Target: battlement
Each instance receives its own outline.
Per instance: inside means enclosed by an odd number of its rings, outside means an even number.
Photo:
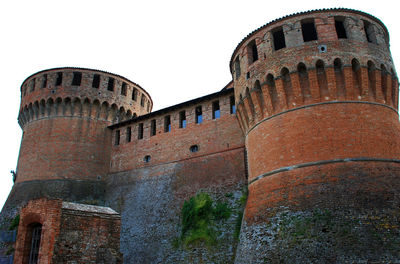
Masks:
[[[230,65],[235,87],[235,96],[238,107],[238,114],[241,125],[244,131],[262,119],[287,110],[305,105],[331,101],[364,101],[380,103],[398,109],[398,82],[389,50],[389,37],[386,27],[377,19],[367,14],[358,11],[342,9],[312,11],[293,15],[274,21],[256,30],[247,36],[238,46],[233,54]]]
[[[149,113],[153,107],[153,103],[149,94],[141,87],[135,83],[121,76],[101,71],[88,69],[76,68],[56,68],[42,71],[32,75],[25,80],[21,87],[21,103],[20,114],[18,119],[21,127],[31,121],[44,118],[60,116],[95,118],[115,123],[137,116]]]

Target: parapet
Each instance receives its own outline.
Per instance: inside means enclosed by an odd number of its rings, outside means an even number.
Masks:
[[[41,71],[30,76],[25,80],[21,86],[21,103],[20,112],[18,120],[22,128],[27,123],[31,121],[48,117],[61,116],[78,116],[104,120],[115,123],[141,115],[149,113],[151,111],[153,104],[151,97],[144,89],[137,84],[121,76],[98,70],[80,68],[66,67],[64,68],[57,68]]]
[[[235,99],[238,106],[238,115],[242,128],[245,130],[262,119],[287,110],[305,105],[329,101],[368,101],[386,105],[394,109],[398,108],[397,102],[398,80],[389,49],[389,37],[387,29],[380,20],[368,14],[358,11],[347,9],[326,9],[294,14],[271,22],[254,31],[241,41],[233,53],[230,65],[235,87]]]

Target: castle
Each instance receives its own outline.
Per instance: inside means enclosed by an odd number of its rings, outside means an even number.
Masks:
[[[398,80],[390,53],[388,31],[380,20],[363,12],[347,9],[325,9],[294,14],[273,21],[253,31],[236,46],[230,62],[232,81],[215,93],[152,112],[153,102],[149,93],[139,85],[119,75],[97,70],[80,68],[60,68],[45,70],[29,76],[21,85],[21,105],[18,120],[23,132],[15,183],[2,212],[2,218],[20,216],[13,263],[159,263],[367,263],[394,263],[400,261],[400,182],[400,153],[398,103]],[[190,246],[174,243],[181,233],[181,209],[184,201],[200,193],[207,193],[213,201],[223,203],[232,210],[228,218],[214,225],[215,239],[213,246],[207,246],[200,240]],[[235,238],[235,223],[239,223],[239,238]]]

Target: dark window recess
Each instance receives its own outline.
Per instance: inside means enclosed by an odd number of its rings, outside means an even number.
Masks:
[[[367,41],[371,43],[377,43],[376,36],[372,24],[367,21],[364,21],[364,28]]]
[[[120,143],[120,130],[116,130],[115,133],[115,145],[119,145]]]
[[[236,113],[236,109],[234,96],[230,96],[230,114],[234,114]]]
[[[43,75],[42,86],[40,87],[45,88],[47,85],[47,74],[45,74]]]
[[[250,72],[247,72],[246,75],[246,79],[250,79]]]
[[[132,131],[130,126],[126,128],[126,140],[127,142],[131,142],[131,139]]]
[[[100,75],[98,74],[94,74],[93,78],[92,87],[95,88],[99,88],[100,86]]]
[[[55,85],[58,86],[60,86],[62,84],[62,80],[63,74],[62,72],[58,72],[57,74],[56,81]]]
[[[213,101],[212,108],[212,118],[215,119],[220,118],[220,110],[219,101],[215,101],[214,103]]]
[[[302,29],[302,33],[304,42],[306,42],[316,40],[318,39],[317,34],[317,33],[314,22],[313,21],[311,22],[305,22],[301,24]]]
[[[196,124],[198,124],[202,123],[202,108],[203,107],[199,106],[197,108],[196,106],[195,113],[195,120]]]
[[[30,249],[29,256],[29,264],[37,264],[38,262],[38,258],[39,254],[41,237],[42,226],[41,224],[37,224],[33,226],[32,232],[32,236]]]
[[[151,161],[151,156],[150,155],[146,155],[143,160],[144,160],[145,163],[147,163]]]
[[[156,120],[152,119],[154,120],[151,120],[151,125],[150,136],[152,136],[156,135]]]
[[[274,48],[276,50],[278,50],[286,47],[285,39],[283,29],[281,28],[272,33],[273,36]]]
[[[124,82],[123,81],[121,88],[121,95],[122,95],[126,96],[127,94],[127,84]]]
[[[185,111],[181,111],[179,114],[179,128],[186,128],[187,123],[186,120],[186,116]]]
[[[194,153],[194,152],[198,152],[199,150],[199,146],[197,145],[193,145],[190,147],[190,151]]]
[[[234,65],[236,78],[239,78],[241,74],[241,70],[240,66],[239,55],[235,60]]]
[[[255,39],[248,44],[247,49],[249,60],[249,64],[250,64],[258,60],[258,53],[257,46],[255,42]]]
[[[133,88],[132,95],[132,100],[137,101],[137,98],[138,92],[136,88]]]
[[[107,89],[110,91],[114,91],[114,87],[115,79],[111,77],[109,77],[109,79]]]
[[[147,112],[150,112],[150,104],[148,100],[147,103]]]
[[[344,24],[343,20],[335,19],[335,25],[337,36],[340,39],[347,39],[347,35]]]
[[[31,82],[31,89],[30,90],[31,92],[35,90],[36,78],[33,78]]]
[[[143,123],[140,123],[138,126],[138,139],[143,139]]]
[[[169,115],[167,116],[165,116],[164,121],[164,132],[170,132],[171,130],[171,119]]]
[[[82,85],[81,84],[82,77],[82,73],[80,72],[74,72],[73,75],[73,77],[71,85],[78,86]]]
[[[145,98],[143,94],[141,97],[141,103],[140,103],[143,108],[145,104]]]

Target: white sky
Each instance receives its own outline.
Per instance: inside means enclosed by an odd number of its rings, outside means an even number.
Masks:
[[[104,70],[121,75],[137,83],[147,90],[151,96],[156,110],[221,90],[231,79],[229,68],[230,58],[237,44],[249,33],[274,19],[297,12],[323,8],[342,7],[363,11],[379,18],[389,28],[391,49],[395,64],[400,62],[400,51],[399,12],[395,5],[396,1],[324,1],[290,0],[282,1],[222,0],[183,1],[169,0],[94,1],[88,0],[49,1],[37,0],[33,1],[5,0],[0,2],[0,70],[1,90],[3,101],[0,105],[3,118],[0,135],[1,144],[0,175],[0,208],[4,203],[12,186],[11,170],[16,170],[19,147],[22,133],[17,121],[20,99],[20,86],[24,79],[35,72],[49,68],[69,66],[90,68]]]

